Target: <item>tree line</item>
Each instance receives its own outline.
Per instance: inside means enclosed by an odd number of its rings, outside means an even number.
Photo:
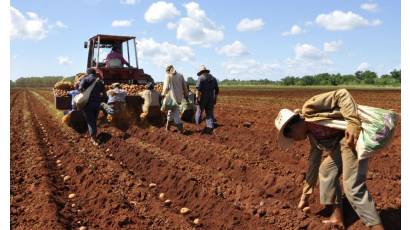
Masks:
[[[392,86],[400,86],[401,82],[401,70],[396,70],[396,69],[387,74],[379,76],[374,72],[368,70],[364,71],[358,71],[353,74],[342,75],[338,73],[336,74],[322,73],[314,75],[306,75],[302,77],[287,76],[277,81],[269,80],[267,79],[253,80],[226,79],[218,82],[221,85],[267,85],[290,86],[310,86],[321,85],[326,86],[349,85],[369,85]],[[53,87],[57,81],[64,80],[73,81],[74,76],[67,77],[59,76],[46,76],[42,77],[23,77],[14,81],[10,80],[10,87]],[[190,85],[195,85],[196,81],[193,77],[188,77],[186,82]]]
[[[326,86],[349,85],[371,85],[400,86],[401,82],[401,70],[396,70],[396,69],[387,74],[379,76],[374,72],[368,70],[364,71],[358,71],[353,74],[342,75],[338,73],[336,74],[322,73],[314,75],[306,75],[302,77],[287,76],[277,81],[267,80],[269,79],[255,80],[249,80],[227,79],[220,81],[220,85],[268,85],[291,86],[319,86],[321,85]]]

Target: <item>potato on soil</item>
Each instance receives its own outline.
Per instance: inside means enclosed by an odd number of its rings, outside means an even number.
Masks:
[[[188,208],[185,207],[181,208],[180,213],[185,215],[186,214],[190,213],[192,211]]]
[[[72,193],[68,195],[68,198],[71,199],[75,198],[77,196],[73,193]]]

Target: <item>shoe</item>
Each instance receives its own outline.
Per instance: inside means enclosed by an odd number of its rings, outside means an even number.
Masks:
[[[176,126],[178,130],[181,134],[184,134],[183,124],[181,123],[182,124],[177,124]]]
[[[205,127],[202,131],[202,134],[206,134],[209,135],[213,134],[213,129],[211,128],[206,127],[206,129]]]
[[[92,137],[91,136],[91,141],[94,146],[99,146],[99,143],[97,139]]]

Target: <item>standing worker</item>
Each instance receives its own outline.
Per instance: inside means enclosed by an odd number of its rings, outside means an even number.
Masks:
[[[310,160],[310,164],[309,168],[310,174],[306,179],[304,191],[312,188],[316,179],[316,174],[319,173],[320,197],[320,202],[324,205],[331,207],[333,212],[329,220],[324,220],[323,223],[329,225],[343,226],[343,217],[341,193],[341,189],[339,183],[339,177],[343,174],[343,187],[345,195],[355,211],[365,224],[373,229],[384,229],[382,225],[380,217],[376,209],[375,204],[366,186],[366,178],[368,167],[368,159],[358,159],[358,155],[355,148],[361,129],[361,121],[358,114],[358,106],[349,92],[343,88],[335,91],[316,95],[304,103],[301,113],[296,113],[286,109],[282,109],[279,113],[275,121],[275,125],[278,130],[278,143],[280,147],[286,148],[294,141],[300,141],[304,140],[308,137],[311,144],[311,153],[314,157]],[[345,131],[320,125],[319,121],[342,120],[347,122],[347,127]],[[320,152],[327,149],[330,153],[319,166],[320,160]]]
[[[87,124],[89,133],[91,137],[91,141],[93,145],[99,145],[97,138],[97,119],[101,104],[102,100],[106,97],[105,88],[103,82],[97,77],[95,69],[87,69],[87,76],[80,80],[79,91],[84,92],[88,87],[92,87],[92,86],[95,81],[94,87],[91,92],[86,105],[84,106],[83,111]]]
[[[204,129],[204,133],[212,133],[214,126],[214,114],[213,116],[214,105],[216,104],[218,93],[219,95],[219,89],[218,84],[216,78],[211,75],[209,70],[202,64],[198,73],[197,74],[198,78],[197,85],[197,104],[199,105],[199,109],[196,114],[196,124],[199,125],[201,116],[203,111],[205,110],[206,118],[206,128]]]
[[[186,83],[182,74],[176,72],[175,68],[171,65],[166,66],[166,77],[164,82],[162,94],[165,98],[163,107],[167,110],[167,115],[166,130],[169,131],[172,120],[180,133],[184,133],[183,125],[180,116],[179,107],[181,103],[183,98],[188,98],[188,91]]]

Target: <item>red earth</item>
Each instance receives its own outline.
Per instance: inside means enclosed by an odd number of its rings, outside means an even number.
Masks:
[[[99,126],[100,138],[104,143],[97,147],[91,145],[86,135],[61,124],[61,112],[54,110],[52,90],[12,89],[11,97],[11,228],[16,229],[78,229],[82,226],[92,229],[295,229],[328,229],[320,222],[330,214],[319,204],[318,187],[311,199],[312,213],[306,214],[297,209],[304,173],[307,167],[308,143],[301,142],[288,151],[279,150],[275,140],[274,117],[281,108],[297,109],[310,97],[326,90],[284,89],[249,90],[243,89],[222,89],[215,113],[219,125],[212,136],[201,134],[193,124],[184,124],[189,133],[183,135],[173,131],[167,133],[163,127],[134,125],[124,131],[100,122]],[[391,145],[370,159],[367,185],[376,203],[386,229],[400,229],[401,211],[401,176],[400,172],[401,146],[401,128],[400,123]],[[400,90],[351,90],[355,100],[360,104],[396,110],[400,114]],[[349,206],[345,205],[345,224],[348,229],[367,229]],[[163,192],[166,199],[171,199],[171,204],[166,206],[159,196]],[[187,215],[179,214],[182,206],[192,210]],[[197,217],[200,221],[199,226],[193,223]],[[75,194],[75,198],[69,198],[69,194]]]

